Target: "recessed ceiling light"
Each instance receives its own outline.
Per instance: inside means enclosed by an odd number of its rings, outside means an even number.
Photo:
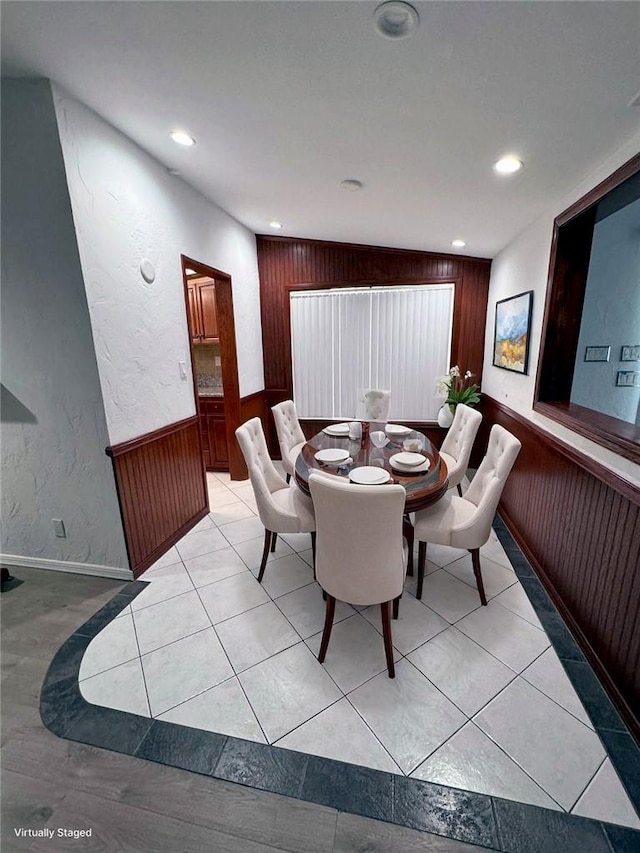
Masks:
[[[451,245],[456,248],[461,248],[466,246],[466,242],[464,240],[458,239],[453,239],[455,240],[451,241]]]
[[[197,275],[196,271],[190,268],[186,268],[185,271],[186,275],[189,276]]]
[[[519,171],[523,167],[523,163],[516,157],[511,155],[500,159],[494,165],[494,170],[500,174],[513,174]]]
[[[419,25],[419,15],[415,8],[408,3],[391,0],[377,7],[373,16],[374,25],[378,33],[384,37],[390,39],[398,40],[406,38],[413,34]]]
[[[279,222],[274,220],[269,222],[269,226],[274,229],[278,230],[283,228],[283,224]]]
[[[170,133],[170,137],[171,137],[173,141],[180,145],[188,147],[195,145],[195,139],[185,132],[180,130],[175,130]]]
[[[345,190],[349,192],[357,192],[363,188],[363,184],[361,181],[353,179],[347,179],[340,182],[339,186]]]

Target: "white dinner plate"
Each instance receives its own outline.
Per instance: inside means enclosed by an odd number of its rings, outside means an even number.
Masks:
[[[345,462],[349,457],[348,451],[337,448],[328,448],[315,452],[315,459],[320,462],[331,465],[339,465]]]
[[[409,434],[412,430],[406,426],[395,424],[386,424],[385,430],[389,436],[401,436]]]
[[[430,466],[430,459],[425,457],[422,464],[415,466],[407,466],[395,461],[395,457],[393,455],[389,460],[390,465],[394,470],[402,473],[413,474],[423,473],[429,470]]]
[[[424,462],[426,457],[422,454],[413,452],[400,452],[390,457],[390,461],[406,467],[414,467],[420,465]]]
[[[323,432],[329,435],[338,436],[347,436],[349,433],[349,423],[340,423],[338,424],[333,424],[329,425],[323,429]]]
[[[378,467],[372,466],[364,466],[352,469],[349,473],[349,479],[353,482],[358,484],[373,485],[381,484],[387,482],[390,478],[389,472]]]

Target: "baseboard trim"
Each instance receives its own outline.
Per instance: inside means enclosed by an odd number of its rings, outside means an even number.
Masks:
[[[24,567],[96,576],[132,581],[134,579],[132,570],[122,568],[85,563],[41,558],[35,558],[18,555],[0,554],[0,560],[3,566],[14,568]]]

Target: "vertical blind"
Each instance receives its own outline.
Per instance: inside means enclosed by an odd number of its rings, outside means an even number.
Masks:
[[[435,395],[435,380],[449,370],[453,309],[454,284],[443,284],[304,291],[291,291],[290,300],[294,398],[299,417],[348,419],[354,416],[358,391],[364,387],[391,390],[390,418],[394,420],[433,421],[443,400]]]

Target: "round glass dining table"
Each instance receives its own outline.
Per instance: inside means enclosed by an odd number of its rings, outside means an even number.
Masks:
[[[297,458],[295,468],[295,481],[305,494],[310,495],[308,481],[311,471],[318,470],[348,479],[350,470],[363,466],[379,467],[389,472],[391,478],[385,482],[401,484],[406,490],[405,514],[425,508],[442,497],[448,489],[448,471],[436,448],[423,433],[413,430],[400,436],[387,434],[388,442],[380,447],[376,447],[369,432],[362,447],[361,439],[353,440],[346,436],[331,435],[321,431],[310,439],[303,447]],[[422,448],[420,452],[429,459],[428,470],[417,473],[402,473],[391,466],[390,457],[404,450],[403,444],[406,439],[419,440]],[[326,465],[315,458],[317,451],[334,448],[348,451],[350,459],[339,467]],[[372,425],[375,437],[384,429],[383,425]]]

